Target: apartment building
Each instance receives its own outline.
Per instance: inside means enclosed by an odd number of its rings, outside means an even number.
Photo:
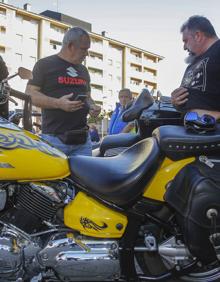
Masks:
[[[23,66],[32,69],[37,60],[46,56],[57,53],[60,49],[63,36],[65,32],[69,27],[76,26],[80,26],[87,29],[91,37],[91,46],[89,54],[84,63],[88,68],[91,78],[91,94],[94,100],[101,104],[106,111],[114,109],[117,100],[119,90],[124,87],[130,88],[134,96],[138,95],[143,87],[147,85],[151,91],[151,89],[157,90],[158,86],[157,81],[158,63],[164,57],[131,45],[106,37],[104,32],[101,34],[93,33],[91,24],[71,17],[63,14],[50,11],[46,11],[40,14],[33,13],[29,4],[24,5],[24,10],[4,3],[0,3],[0,54],[7,63],[10,73],[13,74],[19,66]],[[11,82],[12,86],[23,92],[26,83],[18,78]]]

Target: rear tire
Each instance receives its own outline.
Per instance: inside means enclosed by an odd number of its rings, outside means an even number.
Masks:
[[[160,275],[168,271],[163,263],[163,262],[159,254],[155,253],[141,253],[141,252],[136,254],[136,258],[139,265],[143,273],[144,274],[148,276],[155,276]],[[170,279],[166,281],[173,282],[183,281],[196,282],[219,282],[220,280],[220,269],[219,262],[215,262],[217,263],[215,264],[210,265],[205,268],[198,268],[198,271],[196,271],[185,276],[174,279]]]
[[[148,276],[155,276],[159,275],[168,271],[164,264],[163,263],[160,257],[157,253],[153,253],[153,252],[151,253],[138,253],[136,256],[137,261],[143,273],[144,274]],[[169,279],[168,282],[177,282],[181,280]]]

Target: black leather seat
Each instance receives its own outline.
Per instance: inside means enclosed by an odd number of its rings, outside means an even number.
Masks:
[[[123,147],[129,147],[138,142],[141,138],[139,134],[127,133],[119,133],[121,134],[110,135],[106,136],[102,141],[100,145],[100,152],[101,156],[104,156],[105,152],[110,149],[114,148]]]
[[[160,154],[159,146],[154,138],[147,138],[137,143],[117,156],[110,158],[99,158],[83,156],[75,156],[69,160],[71,169],[71,176],[73,180],[81,185],[85,191],[99,198],[117,205],[122,206],[128,205],[134,201],[143,191],[148,181],[152,176],[157,168],[159,162],[158,161]]]
[[[216,131],[203,134],[193,133],[189,132],[182,126],[169,125],[165,125],[157,128],[153,131],[153,135],[158,141],[160,147],[166,156],[173,160],[178,160],[189,157],[193,156],[204,155],[216,155],[220,156],[220,127],[218,124]]]

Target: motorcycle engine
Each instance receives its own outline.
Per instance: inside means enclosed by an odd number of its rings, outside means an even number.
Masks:
[[[45,183],[34,183],[20,184],[16,185],[10,184],[8,186],[4,187],[7,194],[7,204],[8,206],[6,210],[0,218],[4,222],[13,224],[20,229],[30,234],[41,231],[49,226],[47,225],[57,224],[57,221],[62,222],[62,211],[65,204],[64,203],[68,196],[68,190],[73,191],[68,188],[68,182],[61,181],[56,183],[55,182]],[[0,191],[3,191],[2,187]],[[3,192],[2,195],[3,198]]]
[[[58,232],[54,235],[49,236],[46,243],[40,237],[33,238],[21,231],[11,225],[10,226],[4,225],[0,234],[0,281],[4,282],[15,281],[26,279],[29,281],[40,274],[45,281],[100,281],[113,280],[120,277],[119,250],[118,242],[114,240],[94,239],[78,236],[70,232]]]
[[[81,236],[80,235],[76,236],[72,233],[60,233],[51,237],[44,248],[40,251],[38,256],[41,265],[42,265],[47,269],[52,269],[58,278],[61,279],[57,281],[111,281],[120,278],[119,249],[118,240],[95,239]],[[55,277],[49,277],[46,278],[54,279]]]
[[[26,234],[21,231],[19,231],[14,227],[10,226],[6,224],[5,225],[1,224],[0,241],[0,281],[4,282],[11,281],[19,281],[16,279],[23,278],[32,277],[39,273],[40,266],[37,260],[37,254],[41,249],[37,243],[33,240]],[[26,271],[23,270],[26,269]]]
[[[118,241],[83,237],[69,229],[63,227],[62,212],[65,202],[68,198],[68,185],[64,182],[49,184],[36,184],[32,183],[24,184],[3,184],[0,188],[0,208],[1,212],[0,221],[0,281],[4,282],[15,281],[19,279],[30,281],[34,277],[40,275],[44,280],[57,281],[95,281],[112,280],[117,279],[120,275],[119,252]],[[72,188],[69,195],[73,192]]]

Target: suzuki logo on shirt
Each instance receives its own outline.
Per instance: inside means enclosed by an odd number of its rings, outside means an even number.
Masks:
[[[72,77],[77,77],[78,75],[77,71],[72,67],[68,67],[70,68],[67,68],[67,74]]]
[[[66,69],[67,73],[68,76],[59,76],[58,79],[58,84],[73,85],[86,85],[86,80],[85,80],[82,78],[76,78],[78,77],[78,73],[73,67],[69,67]]]

